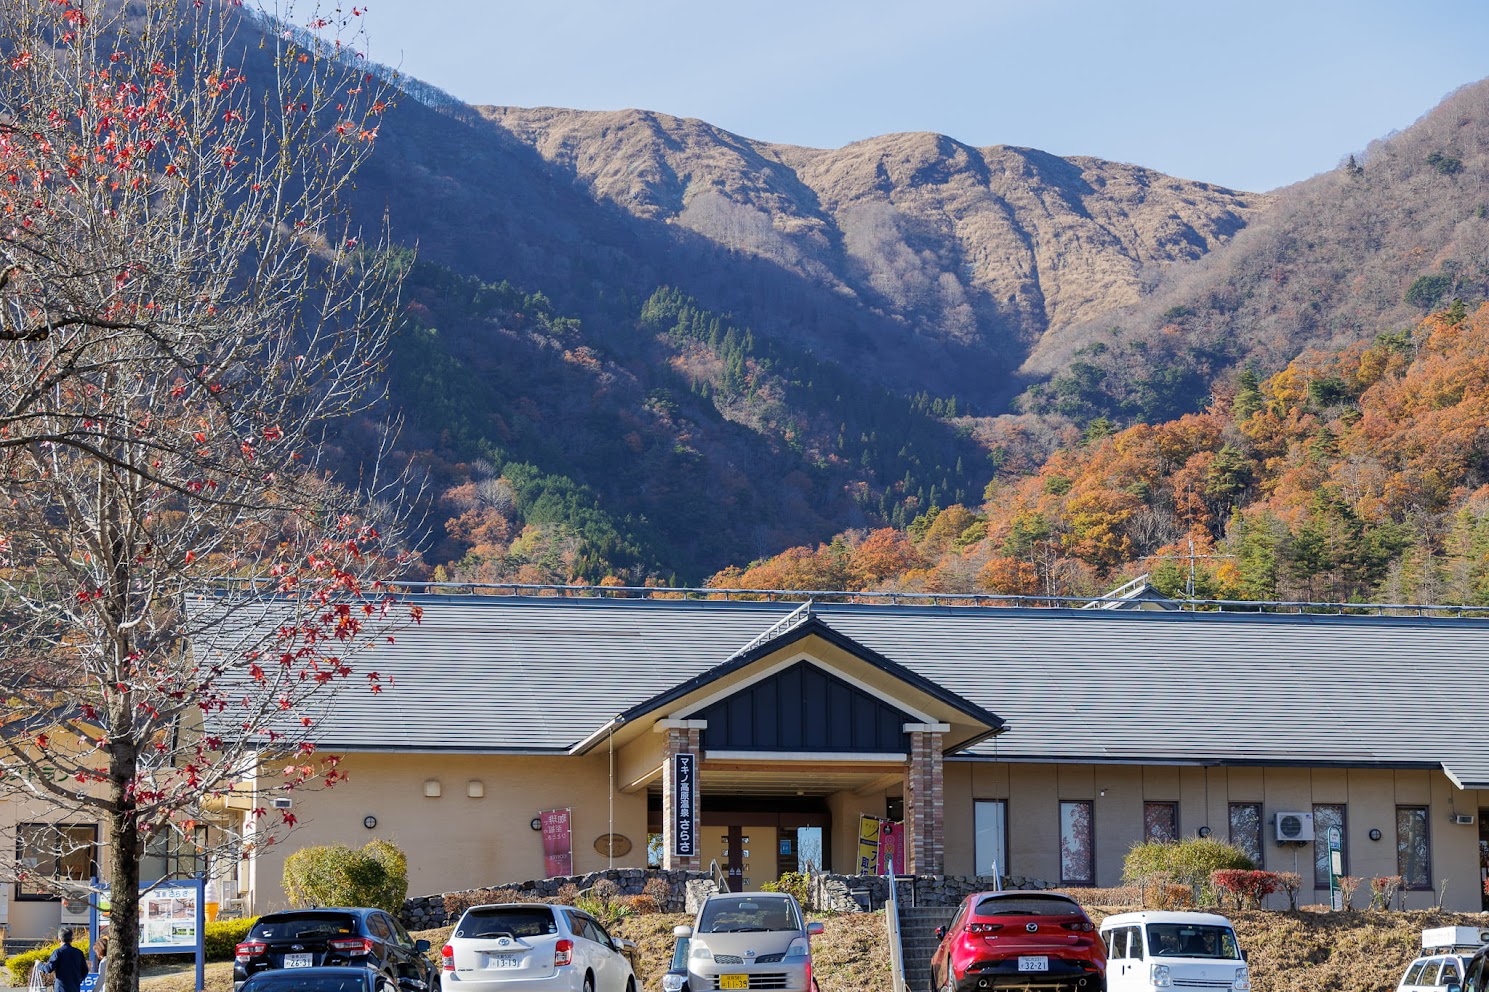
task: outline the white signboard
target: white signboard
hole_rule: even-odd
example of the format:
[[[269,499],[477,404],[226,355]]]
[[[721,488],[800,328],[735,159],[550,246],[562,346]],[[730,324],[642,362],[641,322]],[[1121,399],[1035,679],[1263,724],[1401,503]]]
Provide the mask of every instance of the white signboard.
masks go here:
[[[175,949],[186,951],[196,950],[198,943],[198,899],[200,888],[198,884],[178,885],[163,885],[140,895],[140,946],[142,951],[153,952]]]

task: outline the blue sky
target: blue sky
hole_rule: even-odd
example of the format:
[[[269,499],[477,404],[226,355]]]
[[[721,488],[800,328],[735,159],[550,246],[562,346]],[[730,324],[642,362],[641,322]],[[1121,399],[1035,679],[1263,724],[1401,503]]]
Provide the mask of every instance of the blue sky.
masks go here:
[[[1179,176],[1251,190],[1271,189],[1334,167],[1345,155],[1415,120],[1458,86],[1489,76],[1489,3],[1484,0],[1183,0],[753,0],[749,4],[692,0],[368,0],[369,55],[473,103],[608,109],[634,107],[701,119],[750,138],[828,148],[896,131],[939,131],[972,145],[1011,144],[1137,163]]]

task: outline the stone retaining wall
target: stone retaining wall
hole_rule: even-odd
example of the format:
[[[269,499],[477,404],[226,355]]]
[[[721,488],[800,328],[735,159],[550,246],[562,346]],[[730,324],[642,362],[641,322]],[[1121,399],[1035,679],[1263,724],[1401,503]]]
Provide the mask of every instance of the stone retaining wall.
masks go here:
[[[497,884],[480,888],[514,890],[536,902],[551,902],[563,886],[571,884],[582,890],[589,888],[602,879],[611,880],[619,886],[622,895],[640,895],[649,880],[660,878],[668,882],[669,896],[666,904],[658,907],[666,912],[695,911],[702,894],[713,889],[706,872],[632,868],[603,870],[585,874]],[[445,907],[445,896],[473,893],[480,889],[470,889],[408,898],[399,917],[410,930],[433,929],[453,922]]]
[[[858,912],[882,908],[889,897],[889,879],[885,876],[851,876],[823,874],[814,876],[810,908],[826,912]],[[953,906],[972,893],[993,889],[993,880],[986,876],[953,876],[919,875],[915,876],[899,876],[898,898],[903,905],[928,907]],[[1050,889],[1051,885],[1043,880],[1022,876],[1004,876],[1002,888],[1027,890]],[[867,905],[860,899],[860,895],[866,897]]]

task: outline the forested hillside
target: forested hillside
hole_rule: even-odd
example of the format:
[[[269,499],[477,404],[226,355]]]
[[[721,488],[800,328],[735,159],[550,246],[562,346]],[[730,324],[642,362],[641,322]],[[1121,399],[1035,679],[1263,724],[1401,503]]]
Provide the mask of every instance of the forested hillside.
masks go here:
[[[1460,88],[1406,131],[1376,141],[1360,155],[1349,155],[1338,169],[1273,193],[1271,205],[1224,249],[1190,264],[1149,271],[1157,284],[1141,303],[1127,311],[1053,329],[1034,348],[1022,371],[1039,382],[1022,399],[1023,408],[1086,420],[1099,415],[1152,420],[1199,408],[1214,377],[1249,361],[1274,372],[1308,347],[1335,348],[1409,325],[1427,312],[1455,299],[1482,300],[1489,291],[1489,80]]]
[[[1245,370],[1215,392],[1206,410],[1165,422],[1117,429],[1106,419],[1095,420],[1030,475],[997,477],[978,505],[932,509],[903,530],[845,531],[828,543],[798,547],[746,568],[730,568],[713,577],[714,585],[758,588],[859,589],[1047,595],[1100,593],[1133,574],[1148,572],[1168,594],[1187,595],[1192,561],[1197,598],[1489,604],[1489,304],[1470,311],[1458,303],[1405,330],[1332,351],[1309,351],[1264,380]]]

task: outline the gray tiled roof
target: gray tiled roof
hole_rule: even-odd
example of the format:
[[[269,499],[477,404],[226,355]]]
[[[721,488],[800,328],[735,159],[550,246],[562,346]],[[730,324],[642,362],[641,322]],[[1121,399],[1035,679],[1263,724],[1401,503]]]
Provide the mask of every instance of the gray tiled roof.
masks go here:
[[[1489,668],[1489,621],[1443,619],[816,604],[815,613],[826,625],[1004,719],[1006,732],[969,750],[971,756],[1012,760],[1171,761],[1231,763],[1441,766],[1464,788],[1489,788],[1489,734],[1471,712]],[[356,665],[395,677],[394,687],[378,696],[351,688],[340,693],[321,720],[322,746],[347,749],[566,751],[618,714],[724,661],[799,604],[431,595],[414,597],[424,608],[423,621],[357,659]]]

